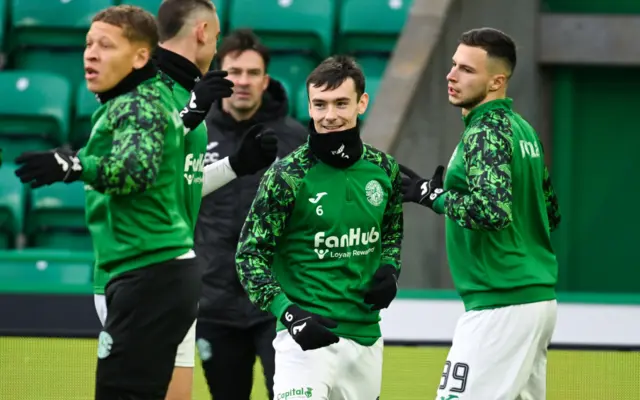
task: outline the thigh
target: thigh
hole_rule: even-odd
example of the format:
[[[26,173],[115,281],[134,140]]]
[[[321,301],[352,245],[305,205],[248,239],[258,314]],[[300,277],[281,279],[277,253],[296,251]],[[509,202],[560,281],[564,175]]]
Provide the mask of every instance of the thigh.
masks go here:
[[[103,331],[100,333],[96,379],[96,389],[105,386],[121,389],[123,393],[128,391],[148,394],[149,399],[164,398],[172,375],[178,345],[183,339],[196,316],[199,287],[199,274],[197,266],[192,259],[174,260],[122,274],[111,281],[105,290],[109,310]]]
[[[106,299],[105,295],[101,294],[94,294],[94,304],[96,311],[98,317],[102,326],[106,325],[105,324],[107,313],[107,306]]]
[[[436,398],[455,396],[461,400],[481,398],[490,398],[494,400],[514,400],[531,375],[535,358],[543,328],[540,317],[539,309],[534,305],[519,305],[488,310],[466,312],[460,319],[457,325],[452,345],[443,372]]]
[[[340,367],[340,371],[336,385],[331,392],[330,400],[339,400],[366,399],[375,400],[379,398],[381,390],[382,378],[383,354],[383,340],[381,337],[376,343],[371,346],[364,346],[349,340],[342,339],[350,349],[341,351],[340,359],[343,360]],[[345,355],[350,358],[345,360]]]
[[[338,352],[341,348],[343,340],[330,346],[314,350],[303,351],[298,344],[291,337],[287,331],[283,330],[277,333],[273,343],[275,351],[275,364],[274,389],[275,399],[285,399],[308,398],[316,400],[328,400],[330,391],[334,385],[336,379],[338,363]]]
[[[531,375],[520,395],[519,400],[529,400],[546,399],[546,384],[548,348],[555,329],[557,312],[557,303],[553,301],[547,304],[546,320],[547,324],[546,329],[541,336],[539,346],[533,364]]]
[[[253,384],[253,370],[256,358],[256,353],[251,334],[244,330],[208,323],[198,322],[196,329],[197,344],[206,380],[212,395],[216,400],[249,400]]]

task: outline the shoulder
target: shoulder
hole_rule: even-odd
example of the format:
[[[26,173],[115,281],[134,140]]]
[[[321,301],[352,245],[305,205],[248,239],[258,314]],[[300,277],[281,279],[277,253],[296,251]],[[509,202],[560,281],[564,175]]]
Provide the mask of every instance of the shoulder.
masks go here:
[[[126,122],[133,122],[140,125],[146,126],[150,126],[162,121],[168,120],[168,116],[169,110],[163,98],[162,88],[158,84],[158,80],[154,78],[139,85],[133,90],[116,98],[109,108],[109,113],[115,125],[117,126]]]
[[[475,136],[489,136],[509,138],[513,136],[513,126],[512,121],[514,117],[514,113],[504,109],[495,109],[485,113],[465,130],[465,139],[471,139]]]
[[[281,186],[289,187],[295,191],[299,186],[301,182],[315,162],[315,160],[311,155],[308,145],[305,143],[284,157],[276,161],[265,173],[263,180]]]
[[[383,170],[389,178],[393,180],[398,173],[399,167],[397,162],[394,157],[368,144],[364,144],[364,152],[363,159],[377,166]]]

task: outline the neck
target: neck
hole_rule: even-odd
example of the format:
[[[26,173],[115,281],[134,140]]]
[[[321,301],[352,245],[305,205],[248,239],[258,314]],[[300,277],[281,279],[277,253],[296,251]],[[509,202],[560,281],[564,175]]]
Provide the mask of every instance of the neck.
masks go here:
[[[249,110],[239,110],[231,106],[231,103],[229,99],[222,99],[222,110],[229,114],[236,121],[244,121],[253,118],[259,109],[261,105],[261,101],[253,108]]]
[[[309,146],[313,154],[321,161],[336,168],[345,169],[355,164],[362,157],[363,149],[363,143],[360,137],[360,126],[359,122],[353,128],[338,132],[319,134],[315,129],[313,119],[309,123]]]
[[[196,56],[197,52],[197,47],[193,40],[179,39],[175,38],[162,43],[159,47],[177,54],[181,56],[192,63],[197,66],[201,73],[204,74],[208,71],[208,66],[204,67],[200,65],[198,65]]]
[[[150,60],[145,66],[139,69],[134,69],[130,74],[125,77],[114,87],[102,93],[96,93],[96,97],[101,104],[103,104],[114,98],[132,91],[139,85],[145,81],[152,78],[156,75],[157,71],[156,67]]]
[[[506,97],[506,91],[502,90],[501,91],[488,93],[486,97],[480,102],[469,108],[463,108],[462,111],[462,116],[464,117],[468,115],[472,110],[488,102],[500,99],[505,99]]]
[[[175,52],[168,47],[162,46],[155,51],[154,59],[159,69],[162,71],[186,90],[191,91],[202,76],[200,69],[191,61],[179,53]]]

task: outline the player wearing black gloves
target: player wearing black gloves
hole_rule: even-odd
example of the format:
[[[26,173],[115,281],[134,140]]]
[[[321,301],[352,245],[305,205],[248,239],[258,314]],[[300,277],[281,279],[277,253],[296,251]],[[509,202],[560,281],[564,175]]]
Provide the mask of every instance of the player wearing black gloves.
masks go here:
[[[208,71],[194,87],[191,92],[189,101],[180,114],[185,128],[191,130],[197,127],[205,118],[212,104],[220,99],[230,97],[233,93],[233,82],[227,79],[228,71]]]
[[[238,275],[251,300],[263,310],[268,310],[278,318],[277,334],[273,344],[276,352],[275,399],[295,397],[290,390],[304,387],[308,397],[337,400],[374,399],[380,397],[383,354],[383,343],[380,326],[380,310],[389,306],[396,294],[401,265],[400,258],[403,234],[402,183],[398,164],[392,157],[362,142],[358,117],[366,111],[368,100],[363,72],[351,57],[336,56],[325,60],[307,78],[310,117],[308,143],[273,165],[265,174],[240,236],[236,256]]]

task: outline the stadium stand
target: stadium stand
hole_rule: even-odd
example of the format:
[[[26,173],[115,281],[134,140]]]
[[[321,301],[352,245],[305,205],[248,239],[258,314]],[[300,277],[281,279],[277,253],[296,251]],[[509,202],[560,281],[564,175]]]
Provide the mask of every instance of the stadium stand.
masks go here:
[[[5,161],[11,161],[23,151],[47,149],[67,142],[68,137],[72,95],[69,83],[64,77],[47,72],[37,71],[2,71],[0,75],[0,134],[0,147],[2,147]]]
[[[84,196],[82,184],[54,185],[33,190],[20,184],[13,174],[15,167],[11,162],[23,151],[48,149],[57,146],[69,146],[76,149],[85,144],[90,132],[92,114],[98,106],[96,99],[84,86],[82,55],[86,32],[95,13],[106,7],[117,4],[139,5],[156,15],[159,0],[68,0],[48,2],[41,0],[0,0],[0,52],[7,55],[6,69],[0,71],[0,140],[5,162],[0,169],[0,280],[17,285],[31,281],[54,290],[90,290],[92,253],[83,214]],[[386,64],[412,1],[392,0],[215,0],[223,34],[238,27],[251,27],[272,51],[272,58],[268,73],[282,83],[289,97],[291,114],[305,123],[308,119],[305,82],[308,73],[324,58],[337,52],[352,53],[362,65],[367,76],[367,89],[373,101]]]

